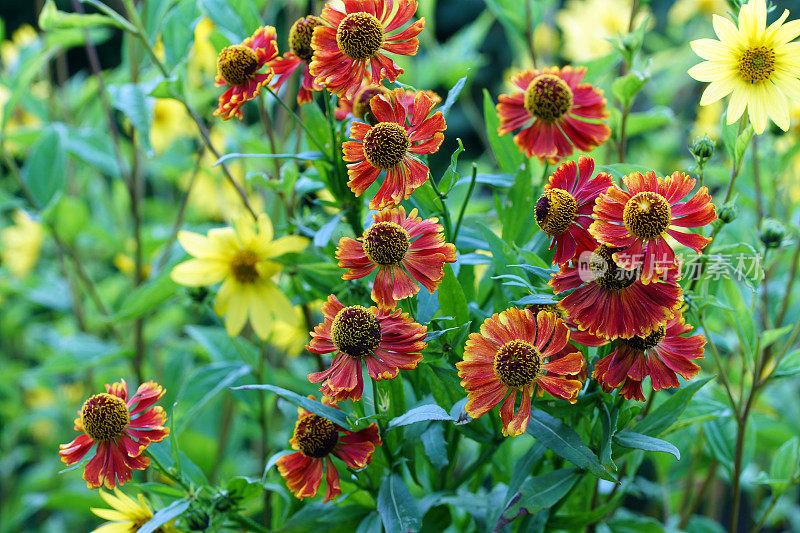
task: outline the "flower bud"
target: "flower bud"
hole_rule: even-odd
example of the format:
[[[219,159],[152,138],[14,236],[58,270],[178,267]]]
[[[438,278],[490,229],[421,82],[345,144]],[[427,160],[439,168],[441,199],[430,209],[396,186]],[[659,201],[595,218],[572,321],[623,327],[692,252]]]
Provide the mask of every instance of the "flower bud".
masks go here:
[[[208,287],[202,286],[200,287],[191,287],[187,289],[187,293],[190,298],[195,302],[199,304],[203,303],[209,293]]]
[[[779,247],[785,235],[786,231],[785,226],[778,220],[771,218],[766,218],[762,223],[760,235],[760,239],[766,248],[775,248]]]
[[[187,527],[192,531],[204,531],[210,526],[210,518],[208,513],[203,508],[197,507],[190,508],[185,517]]]
[[[690,143],[689,148],[690,151],[694,157],[698,165],[702,167],[713,155],[715,150],[715,141],[706,134],[701,137],[697,137]]]
[[[726,224],[730,223],[737,218],[738,214],[738,209],[736,205],[732,202],[727,202],[721,206],[718,212],[718,219],[722,222]]]
[[[215,496],[212,503],[214,510],[221,513],[225,513],[234,508],[235,504],[234,500],[229,493],[225,490],[220,490]]]

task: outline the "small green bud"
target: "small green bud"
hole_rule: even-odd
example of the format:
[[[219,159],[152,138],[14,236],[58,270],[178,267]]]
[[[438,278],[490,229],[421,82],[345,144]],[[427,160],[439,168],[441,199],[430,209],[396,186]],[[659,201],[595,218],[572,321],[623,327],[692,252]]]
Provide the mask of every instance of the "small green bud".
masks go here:
[[[766,248],[775,248],[779,247],[785,236],[786,232],[785,226],[778,220],[771,218],[766,218],[762,223],[760,235],[760,239]]]
[[[210,526],[210,518],[208,513],[203,508],[197,507],[190,508],[185,517],[187,527],[192,531],[204,531]]]
[[[221,513],[225,513],[229,511],[235,507],[235,503],[234,500],[229,493],[225,490],[220,490],[215,496],[212,503],[214,510]]]
[[[718,212],[718,219],[722,222],[726,224],[730,223],[737,218],[738,214],[738,209],[736,205],[732,202],[727,202],[721,206]]]
[[[697,137],[690,143],[689,148],[697,163],[700,167],[704,166],[707,161],[713,156],[716,144],[714,140],[706,134],[701,137]]]
[[[191,287],[187,289],[187,293],[190,298],[195,302],[199,304],[203,303],[209,293],[208,287],[202,286],[200,287]]]

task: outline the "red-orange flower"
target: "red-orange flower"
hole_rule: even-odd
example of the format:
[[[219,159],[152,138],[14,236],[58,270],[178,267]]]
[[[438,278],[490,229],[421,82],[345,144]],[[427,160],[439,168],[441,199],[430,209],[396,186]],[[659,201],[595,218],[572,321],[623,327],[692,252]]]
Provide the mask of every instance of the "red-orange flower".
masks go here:
[[[298,499],[315,496],[321,484],[324,464],[327,489],[323,503],[336,498],[341,492],[339,484],[339,475],[331,456],[339,458],[351,469],[358,470],[367,466],[371,461],[375,447],[382,444],[377,425],[373,423],[363,429],[356,432],[348,431],[325,418],[310,412],[302,408],[298,408],[298,419],[290,443],[297,452],[278,458],[277,467],[281,475],[286,481],[288,487]]]
[[[346,120],[350,116],[363,121],[366,113],[370,109],[369,103],[373,96],[380,94],[389,94],[390,90],[382,85],[373,85],[367,80],[360,87],[352,99],[341,97],[338,98],[337,106],[334,113],[334,117],[338,120]]]
[[[528,309],[510,308],[485,320],[478,333],[470,334],[464,353],[463,360],[457,363],[461,384],[467,390],[468,400],[465,409],[471,417],[478,418],[502,402],[500,412],[504,435],[516,436],[525,432],[531,415],[531,398],[535,388],[574,403],[583,383],[577,376],[586,370],[585,360],[579,351],[568,344],[570,332],[565,323],[552,312],[542,311],[535,315]],[[520,407],[514,415],[517,391],[521,391]]]
[[[384,78],[393,83],[404,70],[384,53],[412,56],[416,54],[419,44],[416,36],[422,31],[425,23],[424,17],[401,31],[393,33],[411,20],[417,8],[417,0],[344,0],[343,5],[339,2],[326,4],[320,16],[326,24],[315,29],[312,41],[314,51],[310,69],[317,82],[333,93],[352,99],[367,75],[372,85],[379,85]]]
[[[169,428],[164,428],[167,418],[164,408],[152,405],[165,394],[165,389],[152,381],[140,385],[135,394],[129,400],[127,383],[122,380],[112,385],[106,384],[106,393],[96,394],[87,399],[78,413],[79,417],[74,422],[74,429],[84,433],[69,443],[60,445],[59,455],[65,464],[70,465],[77,463],[97,444],[96,454],[85,466],[83,477],[89,488],[97,488],[103,485],[111,489],[131,480],[132,469],[145,469],[150,463],[150,459],[141,455],[151,442],[161,442],[169,433]]]
[[[436,153],[443,142],[446,125],[442,113],[438,111],[429,116],[435,102],[424,92],[418,92],[411,101],[404,89],[395,89],[388,95],[378,94],[370,99],[370,109],[377,122],[374,126],[361,122],[353,122],[350,133],[352,141],[343,143],[343,151],[350,179],[348,185],[356,196],[361,196],[384,170],[384,181],[369,205],[370,209],[376,210],[397,205],[403,200],[409,198],[413,191],[425,183],[429,176],[429,168],[413,155]]]
[[[642,391],[642,381],[650,375],[652,388],[657,391],[663,388],[675,388],[679,386],[678,373],[686,379],[693,379],[701,368],[691,360],[704,358],[705,337],[701,335],[686,337],[680,336],[693,330],[692,325],[685,323],[683,316],[678,315],[646,336],[638,336],[628,339],[620,339],[614,351],[597,362],[594,367],[593,376],[607,393],[620,386],[620,394],[627,399],[646,400]]]
[[[443,278],[443,265],[447,262],[451,263],[456,261],[456,250],[453,244],[445,242],[443,229],[436,218],[421,220],[414,208],[407,216],[404,207],[400,206],[373,214],[374,222],[357,241],[346,236],[340,239],[336,254],[339,267],[350,269],[341,277],[346,280],[361,278],[378,269],[371,296],[380,307],[393,309],[399,300],[412,296],[418,292],[422,283],[432,295]]]
[[[541,160],[553,163],[571,155],[575,149],[587,152],[604,143],[610,135],[610,129],[606,124],[597,122],[608,118],[603,91],[587,83],[582,83],[586,68],[566,66],[562,68],[550,67],[543,70],[531,69],[516,74],[511,80],[516,90],[510,95],[501,94],[496,107],[500,121],[497,134],[503,135],[522,129],[514,136],[514,142],[528,158],[535,156]]]
[[[611,176],[603,172],[592,178],[594,167],[593,159],[581,156],[577,164],[573,160],[561,164],[551,176],[543,194],[536,203],[535,218],[541,230],[552,237],[549,249],[556,248],[552,263],[562,265],[583,252],[592,250],[597,246],[587,229],[593,221],[592,216],[595,200],[613,184]]]
[[[306,349],[311,352],[320,354],[335,353],[331,366],[328,370],[309,374],[308,378],[311,383],[324,382],[320,389],[323,395],[337,401],[348,399],[359,400],[363,391],[362,360],[366,365],[369,376],[375,380],[392,379],[398,375],[400,369],[415,369],[422,359],[421,351],[425,348],[426,327],[420,325],[400,310],[379,309],[374,307],[366,308],[359,305],[344,307],[334,295],[330,295],[322,308],[324,320],[311,334],[312,338]]]
[[[595,220],[589,228],[590,233],[600,242],[619,249],[614,255],[615,262],[629,269],[641,267],[643,283],[648,283],[661,273],[675,264],[675,253],[666,239],[667,235],[699,253],[712,240],[699,234],[679,232],[677,228],[701,227],[716,220],[715,207],[706,187],[702,187],[687,201],[680,201],[692,191],[696,180],[680,172],[676,172],[665,178],[657,178],[655,172],[650,171],[643,175],[638,172],[622,177],[628,192],[615,185],[599,197],[594,208]]]
[[[573,289],[559,304],[578,327],[593,335],[614,339],[618,337],[630,338],[639,335],[647,335],[675,316],[683,302],[683,293],[679,283],[680,271],[677,265],[649,284],[644,284],[640,278],[638,270],[623,269],[612,259],[613,249],[602,245],[593,251],[585,253],[571,263],[561,266],[559,273],[553,275],[549,283],[556,294]]]
[[[313,97],[313,92],[322,90],[322,86],[316,83],[309,70],[309,63],[313,55],[313,49],[311,44],[314,28],[325,23],[318,17],[310,15],[299,19],[292,25],[289,34],[289,41],[290,51],[285,53],[282,57],[276,58],[269,63],[269,67],[273,70],[275,76],[272,88],[277,92],[298,68],[302,66],[302,78],[296,99],[299,106],[311,101]]]
[[[216,86],[230,86],[219,98],[218,108],[214,111],[214,115],[220,115],[224,121],[235,116],[242,119],[241,107],[246,102],[255,98],[261,93],[262,87],[268,85],[275,73],[269,67],[266,72],[261,73],[257,72],[278,56],[278,51],[275,28],[271,26],[262,26],[240,44],[226,47],[219,54],[217,64]]]

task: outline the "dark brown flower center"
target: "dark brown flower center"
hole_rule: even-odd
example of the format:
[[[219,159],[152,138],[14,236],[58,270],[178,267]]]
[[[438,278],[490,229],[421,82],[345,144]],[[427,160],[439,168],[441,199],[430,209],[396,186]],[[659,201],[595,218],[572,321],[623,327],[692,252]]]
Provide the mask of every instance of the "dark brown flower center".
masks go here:
[[[388,94],[389,90],[382,86],[367,86],[359,91],[354,97],[352,105],[353,114],[356,118],[363,119],[367,111],[370,111],[370,102],[373,97],[379,94]]]
[[[242,45],[233,45],[225,48],[219,53],[217,64],[218,73],[221,78],[229,84],[235,86],[241,86],[245,84],[256,71],[258,68],[258,60],[254,51],[249,47]]]
[[[315,414],[311,414],[298,421],[294,433],[294,438],[302,454],[308,457],[317,458],[321,458],[327,456],[335,448],[339,437],[338,432],[334,424],[330,421]]]
[[[555,314],[559,318],[566,320],[566,315],[562,309],[556,304],[530,304],[525,307],[531,311],[535,317],[541,311]]]
[[[236,280],[241,283],[253,283],[260,277],[256,266],[259,261],[259,257],[255,252],[248,250],[241,250],[236,253],[231,260],[230,267],[231,273]]]
[[[503,345],[496,354],[494,364],[494,371],[499,380],[510,388],[520,388],[533,382],[539,372],[541,365],[540,353],[530,344],[520,340],[513,340]]]
[[[671,220],[671,207],[665,198],[656,192],[640,192],[632,197],[626,204],[623,211],[623,220],[626,227],[633,236],[648,241],[657,238],[669,227]]]
[[[289,33],[289,44],[291,52],[304,61],[310,62],[313,56],[314,51],[311,44],[314,29],[318,26],[322,25],[323,21],[318,17],[311,15],[298,19],[292,26]]]
[[[364,252],[371,261],[379,265],[391,265],[398,264],[405,256],[410,244],[409,236],[406,230],[397,224],[390,222],[377,222],[364,232],[363,237],[363,244]]]
[[[656,347],[665,337],[665,327],[662,326],[652,331],[649,335],[644,337],[636,336],[628,339],[622,338],[619,341],[637,350],[643,351]]]
[[[535,210],[535,217],[538,224],[542,231],[550,235],[555,236],[560,235],[568,229],[574,220],[577,209],[577,201],[570,193],[564,190],[555,188],[551,188],[546,190],[537,202]]]
[[[383,44],[384,40],[384,31],[382,25],[375,16],[365,12],[356,12],[348,15],[342,20],[337,30],[336,37],[338,45],[344,55],[353,60],[365,60],[373,57]]]
[[[331,334],[333,342],[341,351],[352,357],[358,358],[371,355],[381,342],[381,329],[376,317],[362,306],[357,305],[344,308],[339,311],[332,322],[331,329]]]
[[[753,84],[767,80],[775,70],[775,52],[765,47],[747,48],[738,60],[738,67],[741,77],[746,81]]]
[[[122,436],[130,420],[128,408],[124,401],[119,397],[106,393],[92,395],[83,405],[80,414],[84,430],[94,441],[103,441],[112,440]]]
[[[364,149],[366,158],[370,164],[379,169],[389,169],[399,164],[405,156],[410,145],[409,137],[406,131],[401,125],[391,122],[379,122],[366,135],[364,141]]]
[[[608,290],[620,290],[628,287],[636,281],[638,275],[636,270],[628,270],[621,267],[614,261],[612,255],[615,250],[604,245],[600,245],[590,256],[588,266],[590,276],[590,280],[595,282],[601,287]]]
[[[556,75],[542,74],[533,80],[528,87],[524,96],[524,107],[533,116],[545,122],[551,123],[556,121],[569,111],[573,103],[573,94],[566,82]]]

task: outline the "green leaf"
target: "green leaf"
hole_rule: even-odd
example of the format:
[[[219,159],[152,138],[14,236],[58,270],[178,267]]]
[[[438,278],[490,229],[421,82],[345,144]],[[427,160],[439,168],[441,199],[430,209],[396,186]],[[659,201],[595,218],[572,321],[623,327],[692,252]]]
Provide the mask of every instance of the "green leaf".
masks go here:
[[[633,431],[644,435],[655,436],[659,435],[668,429],[681,415],[691,400],[695,393],[714,377],[708,377],[699,380],[695,380],[687,385],[682,387],[632,428]]]
[[[91,5],[104,13],[109,17],[115,20],[124,27],[123,29],[133,34],[139,33],[134,26],[130,24],[126,18],[109,6],[104,3],[100,0],[80,0],[83,2]]]
[[[307,161],[317,161],[325,159],[325,155],[317,151],[308,151],[295,154],[284,153],[280,154],[254,154],[232,153],[226,154],[220,157],[214,164],[215,166],[231,159],[244,158],[268,158],[293,159]]]
[[[522,161],[522,155],[516,146],[513,141],[513,136],[509,134],[502,137],[498,136],[497,129],[499,125],[499,120],[494,103],[488,91],[485,88],[483,92],[484,96],[483,110],[487,134],[495,157],[502,172],[512,174],[516,174]]]
[[[117,314],[111,320],[118,322],[136,319],[150,312],[159,307],[172,297],[176,292],[178,286],[170,277],[170,272],[166,270],[156,277],[145,282],[134,289],[123,301]]]
[[[581,477],[581,472],[572,468],[551,471],[543,475],[528,478],[519,489],[520,497],[503,515],[509,520],[523,510],[529,514],[534,514],[543,509],[551,507],[564,497]]]
[[[800,474],[800,441],[796,435],[786,442],[774,453],[770,468],[770,476],[774,481],[770,484],[774,491],[781,493],[785,492],[793,482]]]
[[[630,109],[634,99],[644,86],[650,77],[649,73],[645,72],[630,71],[623,76],[616,79],[612,85],[612,92],[625,109]]]
[[[191,499],[187,497],[173,502],[172,504],[156,512],[151,519],[143,524],[138,530],[139,533],[152,533],[160,527],[181,515],[188,509],[191,504]]]
[[[511,500],[519,490],[522,484],[532,471],[537,462],[541,459],[546,451],[546,449],[540,442],[535,442],[523,456],[517,460],[511,475],[507,490],[505,501],[505,506],[509,505]]]
[[[673,455],[680,461],[680,452],[674,445],[664,440],[633,432],[625,431],[614,434],[613,441],[619,445],[628,448],[639,449],[649,451],[669,453]]]
[[[628,138],[650,131],[661,129],[672,124],[676,121],[675,115],[671,108],[664,106],[658,106],[643,112],[632,113],[628,116],[626,128]]]
[[[421,434],[421,440],[426,454],[430,460],[432,465],[437,469],[441,469],[449,464],[444,433],[444,426],[441,424],[432,424]]]
[[[505,242],[521,244],[528,241],[536,226],[530,207],[536,204],[536,198],[530,171],[527,167],[518,170],[514,178],[514,182],[504,199],[505,203],[500,213],[502,228],[502,237]]]
[[[332,505],[320,502],[303,505],[295,514],[290,517],[279,531],[283,533],[304,533],[313,532],[318,533],[329,532],[340,533],[346,525],[351,529],[365,516],[374,510],[374,506],[356,505]]]
[[[469,320],[469,312],[465,295],[461,286],[453,272],[450,264],[445,264],[443,269],[444,271],[444,276],[442,281],[438,288],[438,294],[441,312],[445,316],[450,316],[455,317],[456,324],[466,324]]]
[[[597,457],[575,431],[561,420],[541,410],[533,409],[527,432],[543,445],[561,457],[603,479],[616,482],[615,478],[602,464]]]
[[[46,0],[39,16],[38,23],[41,30],[46,31],[69,29],[78,29],[102,26],[113,26],[127,31],[131,33],[136,33],[136,28],[119,16],[114,18],[100,14],[88,14],[68,13],[58,10],[53,0]]]
[[[787,334],[794,328],[794,324],[789,324],[781,328],[765,330],[761,335],[761,348],[764,349],[770,346],[778,340]]]
[[[200,15],[200,10],[197,2],[178,2],[169,12],[165,18],[161,35],[161,40],[163,44],[166,64],[173,66],[182,61],[188,56],[194,37],[194,30]]]
[[[439,190],[446,195],[450,191],[459,178],[459,174],[457,172],[457,163],[459,154],[464,151],[463,143],[460,138],[456,138],[458,146],[451,156],[450,164],[441,179],[438,185]]]
[[[741,160],[748,145],[754,133],[753,126],[749,124],[742,133],[738,135],[734,147],[734,161],[738,164]]]
[[[276,386],[265,384],[259,384],[257,385],[247,385],[236,387],[232,387],[231,390],[268,390],[309,411],[325,418],[346,429],[351,431],[355,429],[349,419],[356,420],[355,416],[340,409],[332,407],[285,389]]]
[[[387,431],[399,427],[423,421],[436,420],[451,420],[449,413],[444,409],[438,405],[432,404],[425,404],[412,409],[402,415],[395,418],[390,421],[387,427]]]
[[[454,104],[464,87],[467,80],[467,76],[466,73],[463,77],[458,80],[455,84],[449,91],[446,99],[444,103],[438,110],[442,112],[443,116],[446,117],[450,109]]]
[[[260,24],[261,16],[251,0],[239,0],[232,2],[225,0],[200,0],[200,5],[209,17],[228,39],[232,43],[238,43],[250,36]]]
[[[32,147],[30,152],[21,171],[22,178],[37,204],[38,209],[43,210],[55,196],[61,193],[66,183],[66,153],[64,147],[61,125],[54,125],[47,128]]]
[[[152,98],[147,96],[149,89],[145,90],[141,84],[128,83],[120,85],[112,85],[108,87],[112,105],[126,116],[137,133],[142,149],[146,152],[152,152],[149,136],[153,117],[151,103]]]
[[[261,493],[263,488],[258,479],[241,476],[236,476],[229,480],[226,489],[232,499],[238,503],[246,501]]]
[[[648,517],[634,515],[633,513],[627,512],[623,516],[615,518],[605,523],[612,533],[664,533],[665,529],[659,522],[652,518]]]
[[[218,394],[224,389],[236,382],[239,378],[249,374],[251,370],[250,366],[240,363],[223,362],[225,363],[211,363],[198,368],[188,376],[177,396],[176,402],[183,412],[175,415],[175,419],[181,419],[179,432],[182,432],[198,413]]]
[[[730,472],[732,471],[734,458],[734,435],[729,434],[734,425],[727,420],[716,419],[705,423],[703,427],[707,443],[712,455]]]
[[[418,531],[421,527],[421,519],[417,504],[400,477],[396,474],[390,472],[384,479],[380,487],[377,499],[377,510],[380,515],[384,528],[388,532],[407,532]]]

